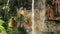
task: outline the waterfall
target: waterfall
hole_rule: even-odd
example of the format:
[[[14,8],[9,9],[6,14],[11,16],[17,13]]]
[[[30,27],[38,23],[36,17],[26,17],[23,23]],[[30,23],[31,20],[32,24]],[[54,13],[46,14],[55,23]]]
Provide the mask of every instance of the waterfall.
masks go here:
[[[36,20],[35,23],[35,27],[33,28],[38,27],[39,31],[35,31],[35,34],[45,34],[42,32],[46,32],[47,31],[47,27],[45,21],[46,16],[45,18],[46,11],[45,8],[46,3],[45,5],[45,0],[38,0],[38,6],[37,7],[40,13],[37,15],[41,15],[40,16],[39,20]],[[36,18],[35,17],[35,19],[36,19]],[[37,24],[38,24],[38,25],[37,26]],[[36,30],[36,29],[35,28],[35,30]]]

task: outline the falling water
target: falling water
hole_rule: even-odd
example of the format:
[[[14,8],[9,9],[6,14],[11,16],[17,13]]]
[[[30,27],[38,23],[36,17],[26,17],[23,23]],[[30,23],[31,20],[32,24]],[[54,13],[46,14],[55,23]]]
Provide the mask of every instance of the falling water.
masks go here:
[[[45,10],[45,0],[38,0],[38,7],[37,7],[40,13],[41,14],[37,14],[40,15],[40,19],[35,21],[36,22],[37,22],[35,25],[36,28],[36,26],[38,22],[39,29],[39,31],[34,33],[39,34],[46,34],[42,32],[46,32],[47,30],[47,28],[45,22],[45,17],[46,19],[45,15],[46,11]],[[35,19],[36,19],[36,18],[35,17]]]
[[[8,6],[10,0],[8,0],[7,3]]]
[[[42,0],[41,10],[42,9],[41,11],[40,9],[40,25],[39,23],[40,29],[39,27],[40,31],[38,32],[41,32],[37,34],[45,34],[46,30],[47,32],[47,27],[45,21],[45,17],[46,19],[45,14],[46,14],[45,5],[46,5],[44,0]]]

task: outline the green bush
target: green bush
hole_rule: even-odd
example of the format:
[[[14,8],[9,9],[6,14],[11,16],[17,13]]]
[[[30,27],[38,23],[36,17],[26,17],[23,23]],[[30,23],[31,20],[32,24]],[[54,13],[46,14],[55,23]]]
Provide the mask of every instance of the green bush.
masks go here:
[[[0,32],[3,34],[7,34],[6,30],[5,29],[2,25],[4,22],[4,21],[0,19]]]

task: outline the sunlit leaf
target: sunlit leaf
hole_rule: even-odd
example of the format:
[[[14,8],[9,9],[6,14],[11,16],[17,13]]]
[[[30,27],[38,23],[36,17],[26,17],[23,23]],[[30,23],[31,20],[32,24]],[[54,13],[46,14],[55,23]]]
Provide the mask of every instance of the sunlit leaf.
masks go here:
[[[4,22],[4,21],[0,19],[0,24],[1,26]]]
[[[0,30],[2,34],[7,34],[7,33],[3,26],[0,25]]]

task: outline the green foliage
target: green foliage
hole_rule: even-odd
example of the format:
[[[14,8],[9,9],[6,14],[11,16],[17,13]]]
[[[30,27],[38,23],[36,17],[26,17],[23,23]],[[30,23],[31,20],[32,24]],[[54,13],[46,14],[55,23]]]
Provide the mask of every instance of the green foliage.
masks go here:
[[[4,22],[4,21],[0,19],[0,24],[1,26]]]
[[[20,34],[20,33],[16,27],[12,28],[8,28],[8,32],[6,33],[11,34]]]
[[[6,34],[7,34],[6,30],[5,29],[2,25],[4,22],[4,21],[0,19],[0,29],[1,33]]]
[[[0,32],[2,32],[3,34],[25,34],[26,33],[26,30],[23,27],[21,31],[18,31],[18,28],[17,27],[12,28],[8,27],[8,20],[9,20],[9,18],[14,18],[15,21],[17,19],[17,16],[16,16],[17,14],[13,11],[15,15],[16,14],[16,15],[13,16],[9,12],[11,8],[11,7],[9,7],[9,5],[7,5],[7,0],[0,0],[0,17],[1,19],[0,19]],[[22,19],[23,22],[24,16],[21,16],[20,19]],[[27,19],[29,21],[30,20],[29,18]],[[13,10],[16,10],[16,9],[13,9]],[[5,24],[3,24],[4,22]],[[13,2],[15,2],[13,1]],[[27,2],[27,1],[26,1]],[[23,18],[23,19],[22,18]],[[3,24],[3,25],[2,24]],[[6,25],[6,26],[5,26]],[[5,29],[6,28],[6,29]],[[19,28],[20,29],[20,28]]]
[[[7,34],[7,33],[4,27],[0,25],[0,32],[3,34]]]
[[[2,9],[6,11],[9,11],[10,9],[8,5],[4,5]]]
[[[2,5],[6,4],[7,0],[0,0],[0,5]]]

